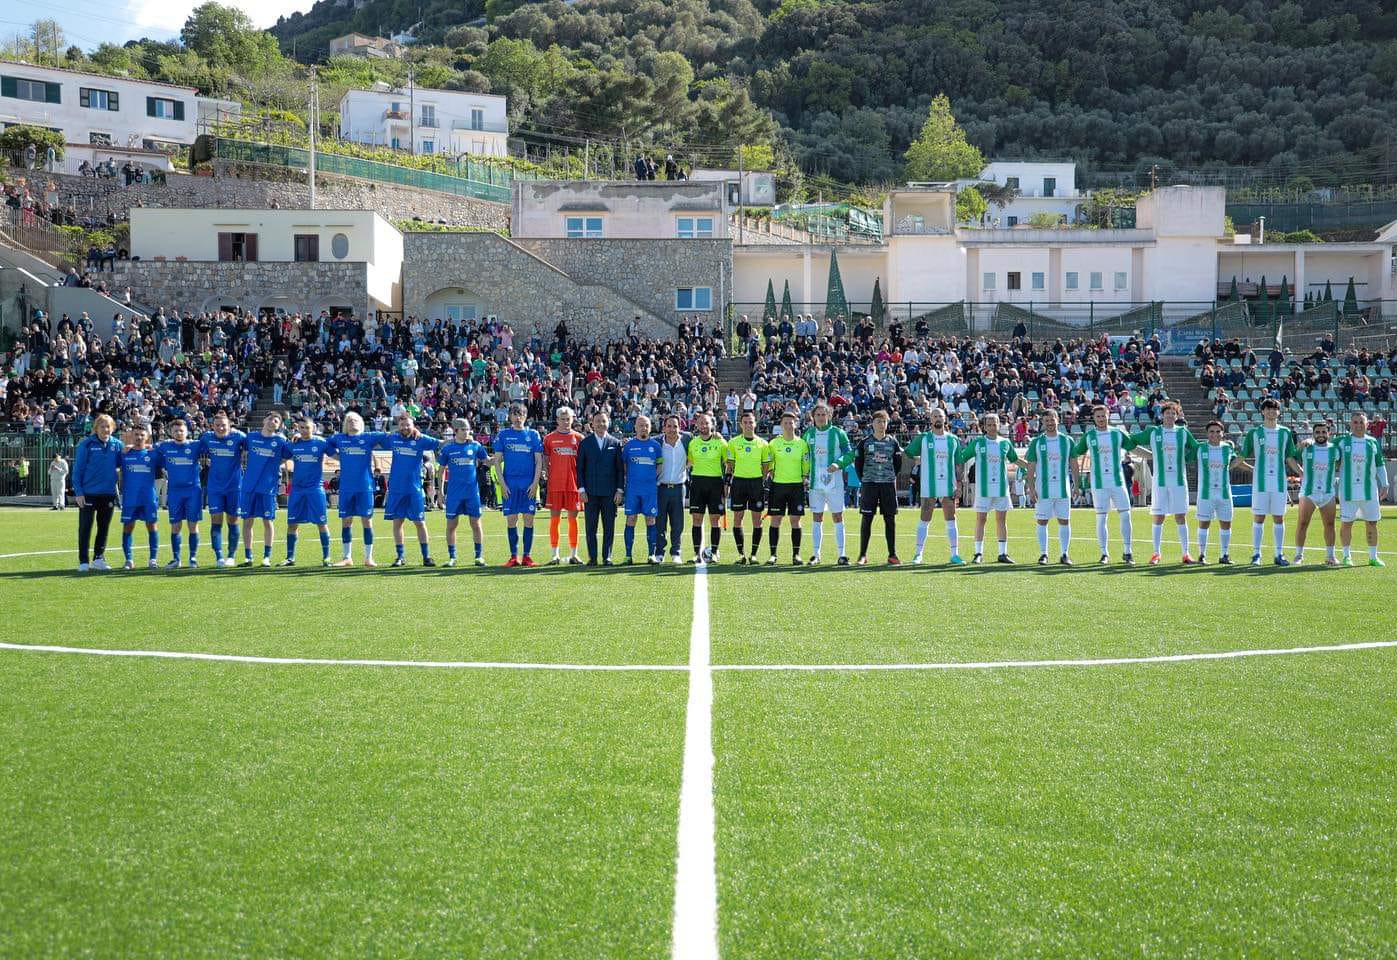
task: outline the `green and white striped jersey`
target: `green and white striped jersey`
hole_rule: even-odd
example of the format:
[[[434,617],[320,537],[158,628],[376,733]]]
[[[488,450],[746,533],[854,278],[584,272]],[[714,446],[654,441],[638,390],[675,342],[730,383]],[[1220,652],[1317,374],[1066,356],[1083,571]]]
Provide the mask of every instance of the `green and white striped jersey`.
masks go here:
[[[1206,443],[1196,446],[1193,451],[1193,456],[1198,465],[1198,498],[1232,502],[1230,475],[1231,464],[1237,455],[1236,447],[1230,441],[1223,441],[1216,445]]]
[[[802,435],[809,447],[812,458],[811,485],[817,487],[837,483],[842,486],[844,479],[842,473],[829,474],[828,467],[851,450],[851,445],[846,432],[837,426],[829,425],[822,429],[812,426],[806,429]]]
[[[1297,457],[1297,446],[1293,432],[1287,427],[1279,426],[1273,429],[1258,426],[1249,429],[1243,436],[1239,455],[1245,458],[1255,458],[1254,466],[1253,487],[1256,493],[1281,492],[1286,491],[1286,460]]]
[[[1072,455],[1072,441],[1065,434],[1060,433],[1052,437],[1042,433],[1029,443],[1026,453],[1026,460],[1035,464],[1035,482],[1037,497],[1041,499],[1059,499],[1070,497],[1070,466]]]
[[[1073,456],[1089,455],[1091,489],[1095,490],[1119,488],[1124,487],[1124,478],[1122,466],[1123,454],[1139,445],[1125,431],[1117,427],[1108,427],[1104,432],[1092,426],[1073,444],[1072,451]]]
[[[1335,492],[1337,480],[1336,471],[1338,464],[1338,454],[1336,445],[1332,443],[1322,445],[1312,442],[1301,447],[1299,458],[1303,467],[1301,495],[1313,498],[1317,495],[1330,494]]]
[[[952,434],[944,433],[938,436],[928,430],[914,437],[904,450],[905,456],[920,459],[920,494],[923,499],[932,499],[955,496],[957,492],[956,474],[957,456],[962,446],[960,440]]]
[[[1349,435],[1344,435],[1334,442],[1339,458],[1339,481],[1338,490],[1340,498],[1347,502],[1377,499],[1379,487],[1378,480],[1379,473],[1383,471],[1384,463],[1379,442],[1369,435],[1359,438]]]
[[[1018,462],[1018,456],[1010,440],[1000,437],[991,440],[981,435],[965,443],[955,457],[957,462],[975,461],[977,496],[989,498],[1008,496],[1007,462]]]
[[[1186,427],[1179,425],[1169,428],[1157,424],[1133,434],[1132,439],[1137,446],[1149,448],[1152,454],[1153,484],[1155,489],[1171,487],[1188,487],[1186,464],[1192,449],[1198,446],[1198,442]]]

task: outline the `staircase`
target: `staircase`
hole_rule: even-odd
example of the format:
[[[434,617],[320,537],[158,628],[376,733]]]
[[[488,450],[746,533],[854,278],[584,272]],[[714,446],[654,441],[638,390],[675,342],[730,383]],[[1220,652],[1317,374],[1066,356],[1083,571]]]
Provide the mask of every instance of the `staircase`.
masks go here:
[[[1180,357],[1161,357],[1160,362],[1160,374],[1168,396],[1180,404],[1184,418],[1196,434],[1200,434],[1204,424],[1213,417],[1210,401],[1206,393],[1200,386],[1188,359]]]
[[[751,386],[752,378],[752,367],[746,357],[726,357],[718,360],[715,372],[715,376],[721,396],[725,396],[731,390],[741,393],[747,390]]]

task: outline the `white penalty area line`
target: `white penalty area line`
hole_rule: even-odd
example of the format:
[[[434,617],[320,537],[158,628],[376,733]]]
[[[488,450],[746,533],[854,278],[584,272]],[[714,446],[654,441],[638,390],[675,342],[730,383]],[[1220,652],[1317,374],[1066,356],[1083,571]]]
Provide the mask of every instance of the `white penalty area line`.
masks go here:
[[[455,661],[281,657],[177,651],[96,648],[0,642],[0,651],[81,655],[102,657],[205,661],[277,666],[303,666],[589,672],[685,673],[709,676],[706,693],[708,713],[711,719],[711,674],[717,672],[840,672],[844,673],[1110,667],[1365,651],[1397,648],[1397,640],[1145,656],[1068,659],[841,664],[713,664],[708,662],[707,599],[706,583],[696,583],[695,624],[701,615],[705,630],[701,647],[695,634],[691,639],[691,662],[687,664],[597,664],[489,661]],[[690,732],[686,726],[686,770],[688,763]],[[694,706],[694,689],[691,685],[689,706]]]

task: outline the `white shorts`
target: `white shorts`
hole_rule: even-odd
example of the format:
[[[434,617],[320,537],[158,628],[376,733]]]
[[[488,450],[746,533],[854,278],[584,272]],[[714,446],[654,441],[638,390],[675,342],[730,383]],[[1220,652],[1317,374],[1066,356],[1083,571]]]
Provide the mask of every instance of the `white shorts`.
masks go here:
[[[1043,521],[1055,518],[1064,521],[1070,518],[1071,503],[1070,498],[1040,498],[1035,505],[1034,512],[1036,520]]]
[[[1229,523],[1233,519],[1234,506],[1231,499],[1221,498],[1200,498],[1197,503],[1197,520],[1202,521],[1210,521],[1215,519]]]
[[[826,486],[812,486],[809,491],[809,510],[814,513],[843,513],[845,509],[845,492],[843,482]]]
[[[1256,516],[1280,516],[1285,514],[1288,504],[1288,494],[1284,491],[1277,491],[1258,493],[1254,491],[1252,495],[1251,511]]]
[[[1091,490],[1095,512],[1106,513],[1113,507],[1119,511],[1128,511],[1131,507],[1129,492],[1123,487],[1110,487]]]
[[[1332,492],[1319,492],[1312,495],[1303,495],[1300,501],[1308,500],[1313,504],[1315,508],[1322,508],[1327,506],[1335,500],[1336,494]]]
[[[1340,508],[1340,521],[1347,523],[1358,519],[1377,522],[1381,516],[1381,508],[1378,498],[1361,500],[1341,501]]]
[[[973,508],[976,513],[988,513],[994,511],[1006,511],[1012,508],[1009,496],[985,497],[977,495],[974,499]]]
[[[1172,485],[1161,487],[1154,487],[1152,493],[1150,512],[1152,516],[1187,514],[1189,506],[1189,492],[1187,486]]]

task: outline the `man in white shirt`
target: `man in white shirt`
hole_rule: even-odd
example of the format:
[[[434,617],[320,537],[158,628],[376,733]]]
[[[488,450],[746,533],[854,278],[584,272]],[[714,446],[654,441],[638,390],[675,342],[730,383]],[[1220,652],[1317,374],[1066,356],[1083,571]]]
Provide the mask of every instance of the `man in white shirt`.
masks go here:
[[[656,555],[663,558],[668,543],[672,564],[680,564],[684,520],[684,491],[688,476],[687,452],[690,435],[680,430],[680,417],[671,414],[665,417],[661,438],[662,457],[659,469],[658,514],[656,519],[657,537]]]

